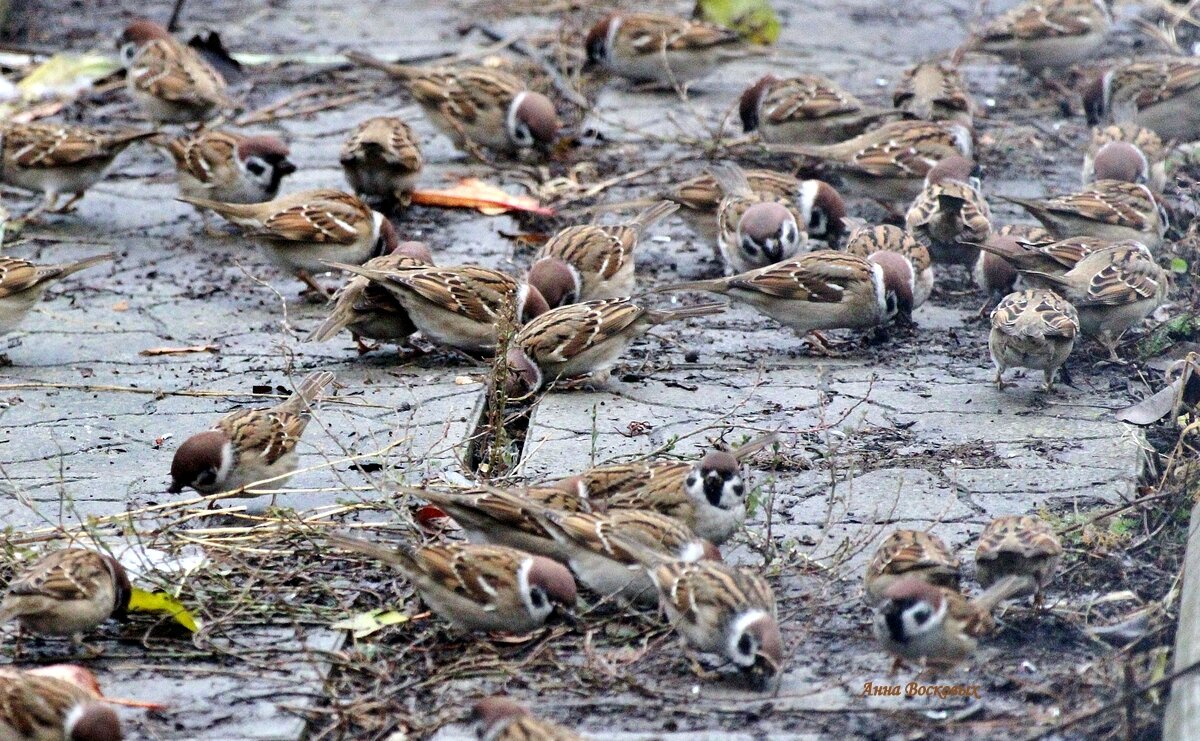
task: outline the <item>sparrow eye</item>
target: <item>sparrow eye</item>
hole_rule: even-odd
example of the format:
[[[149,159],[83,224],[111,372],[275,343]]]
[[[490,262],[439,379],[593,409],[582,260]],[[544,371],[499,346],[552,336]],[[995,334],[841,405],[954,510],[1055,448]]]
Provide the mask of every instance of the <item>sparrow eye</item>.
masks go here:
[[[137,53],[138,49],[137,45],[131,42],[125,44],[121,47],[119,56],[123,65],[127,67],[131,65]]]
[[[529,595],[529,599],[530,603],[534,608],[539,610],[544,608],[548,603],[548,602],[545,592],[539,587],[535,586],[530,588]]]
[[[737,645],[737,649],[742,655],[749,656],[753,655],[753,640],[749,634],[743,634],[738,641]]]
[[[914,622],[918,625],[923,625],[929,620],[932,615],[931,611],[927,606],[922,606],[915,610],[912,614]]]
[[[744,236],[741,241],[742,249],[745,253],[752,256],[758,254],[759,248],[753,239]]]
[[[254,158],[247,161],[246,168],[248,171],[255,175],[261,175],[266,171],[266,166],[260,161]]]

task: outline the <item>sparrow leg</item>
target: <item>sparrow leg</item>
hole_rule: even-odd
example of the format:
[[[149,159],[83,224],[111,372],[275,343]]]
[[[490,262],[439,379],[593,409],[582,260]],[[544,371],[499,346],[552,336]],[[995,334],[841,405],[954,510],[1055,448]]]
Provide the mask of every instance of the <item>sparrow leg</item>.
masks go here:
[[[897,675],[904,666],[903,660],[899,656],[895,656],[893,660],[892,664],[890,668],[889,675],[893,676]]]
[[[306,271],[301,270],[296,273],[296,277],[318,295],[326,300],[330,299],[332,296],[331,292],[326,289],[322,286]]]
[[[1002,391],[1011,384],[1005,382],[1002,378],[1003,371],[1001,368],[997,367],[995,376],[994,381],[996,385],[998,390]]]
[[[814,330],[805,335],[804,340],[810,347],[815,354],[826,357],[838,357],[842,354],[832,348],[837,343],[828,339],[819,331]]]
[[[1049,369],[1044,371],[1045,380],[1044,387],[1045,392],[1052,392],[1053,390],[1054,369]]]
[[[58,199],[58,194],[54,192],[46,192],[42,202],[24,215],[21,220],[27,223],[36,223],[44,213],[53,213],[55,205]]]
[[[51,210],[52,213],[63,214],[67,214],[73,212],[75,209],[75,204],[84,197],[84,192],[76,192],[62,205]]]

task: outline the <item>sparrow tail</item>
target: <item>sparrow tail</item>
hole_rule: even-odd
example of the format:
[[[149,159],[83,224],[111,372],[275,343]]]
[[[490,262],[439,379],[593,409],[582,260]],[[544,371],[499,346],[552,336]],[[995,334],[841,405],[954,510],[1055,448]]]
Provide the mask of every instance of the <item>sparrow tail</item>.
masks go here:
[[[336,547],[369,556],[382,562],[406,572],[416,572],[420,571],[419,565],[414,561],[410,553],[405,548],[393,548],[370,541],[351,536],[336,533],[325,536],[326,542]]]
[[[133,131],[114,134],[109,139],[109,143],[111,147],[123,149],[131,144],[140,140],[151,139],[156,139],[162,135],[156,131]]]
[[[638,214],[630,224],[632,226],[636,228],[639,234],[649,227],[678,210],[680,206],[679,204],[668,200],[663,200],[656,203]]]
[[[1030,590],[1035,586],[1031,577],[1023,575],[1010,575],[998,581],[982,593],[970,600],[983,610],[989,613],[1001,602],[1022,591]]]
[[[89,257],[74,263],[58,266],[56,278],[62,278],[100,263],[113,260],[116,253],[106,253]]]
[[[771,432],[759,436],[740,446],[731,452],[734,457],[740,461],[745,459],[757,452],[777,442],[779,435],[775,432]]]
[[[653,323],[658,324],[681,319],[705,316],[720,313],[729,307],[726,303],[711,302],[698,305],[669,310],[653,310],[648,313],[648,317]]]
[[[368,54],[354,51],[348,51],[343,55],[354,63],[380,70],[403,80],[407,80],[414,76],[414,67],[388,62]]]
[[[313,403],[321,394],[326,386],[334,380],[334,375],[327,371],[318,371],[308,375],[298,384],[292,394],[282,405],[291,408],[303,409]]]
[[[254,207],[259,204],[240,204],[228,203],[207,199],[195,198],[184,196],[177,196],[175,200],[191,204],[199,208],[212,211],[231,220],[238,219],[253,219]]]
[[[718,293],[726,293],[728,290],[728,285],[725,279],[710,279],[673,284],[657,288],[652,291],[656,293],[690,291],[700,291]]]
[[[709,168],[709,172],[716,180],[723,194],[727,196],[753,196],[753,191],[741,167],[733,163],[725,162],[715,164]]]

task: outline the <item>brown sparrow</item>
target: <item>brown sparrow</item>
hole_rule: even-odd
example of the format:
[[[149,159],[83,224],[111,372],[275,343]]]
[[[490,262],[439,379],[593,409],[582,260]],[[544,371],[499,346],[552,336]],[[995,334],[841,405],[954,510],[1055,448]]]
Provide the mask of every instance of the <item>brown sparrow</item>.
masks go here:
[[[781,78],[768,74],[746,89],[739,99],[739,113],[745,133],[758,132],[763,141],[773,143],[834,144],[861,134],[871,126],[904,115],[896,110],[869,106],[825,77],[817,75],[803,75]]]
[[[303,379],[288,399],[269,409],[242,409],[223,417],[212,429],[192,435],[177,450],[172,461],[170,493],[178,493],[188,486],[204,495],[237,490],[240,496],[258,496],[244,490],[257,482],[271,479],[269,488],[282,487],[298,467],[299,455],[296,447],[310,419],[310,408],[334,377],[329,372],[314,372]]]
[[[1000,56],[1011,63],[1018,64],[1034,72],[1050,69],[1062,69],[1086,60],[1098,49],[1111,27],[1113,20],[1106,0],[1027,0],[985,25],[972,39],[971,49]]]
[[[1043,592],[1053,578],[1063,551],[1059,538],[1049,524],[1035,516],[1012,516],[997,517],[983,530],[975,554],[978,581],[985,588],[1008,576],[1017,576],[1024,581],[1024,589],[1012,593],[1013,597],[1033,595],[1035,605],[1042,606]]]
[[[1200,61],[1193,57],[1176,56],[1150,59],[1140,59],[1117,65],[1087,83],[1081,92],[1089,124],[1095,125],[1105,122],[1135,124],[1152,130],[1164,140],[1191,141],[1200,138]]]
[[[151,120],[163,123],[188,123],[206,120],[223,108],[233,108],[234,104],[226,94],[226,81],[196,50],[177,41],[162,27],[148,20],[140,20],[128,25],[118,41],[121,59],[127,71],[127,89],[131,97]]]
[[[545,95],[527,89],[523,82],[508,73],[487,67],[475,66],[426,68],[389,63],[361,53],[350,52],[345,55],[354,62],[379,69],[401,81],[435,126],[454,141],[455,146],[481,159],[486,159],[480,148],[507,155],[521,155],[535,149],[545,154],[556,139],[561,125],[553,104]]]
[[[944,587],[957,590],[961,579],[959,559],[954,556],[941,538],[931,533],[922,531],[901,529],[895,531],[884,540],[875,552],[867,566],[864,580],[866,601],[873,605],[883,601],[885,590],[901,578],[916,578],[936,587]]]
[[[1075,237],[1063,240],[1059,240],[1043,230],[1030,236],[1013,236],[1013,232],[1006,233],[1003,228],[980,247],[983,253],[993,255],[1014,271],[1023,274],[1024,280],[1032,286],[1039,288],[1053,288],[1052,284],[1040,279],[1037,275],[1044,273],[1062,276],[1089,254],[1112,245],[1111,241],[1090,237]]]
[[[67,548],[46,554],[16,576],[9,584],[0,605],[0,624],[16,619],[22,628],[44,636],[68,636],[78,643],[83,634],[92,630],[110,618],[124,616],[131,596],[131,585],[124,569],[112,556],[83,548]]]
[[[1078,311],[1079,329],[1084,335],[1096,338],[1109,351],[1111,360],[1117,360],[1116,346],[1123,332],[1139,323],[1165,301],[1169,288],[1169,276],[1156,262],[1144,244],[1126,240],[1098,250],[1081,259],[1076,266],[1061,276],[1033,271],[1025,273],[1046,282]]]
[[[717,243],[727,274],[741,273],[788,259],[808,248],[808,236],[804,227],[806,220],[789,198],[758,193],[753,190],[740,167],[730,162],[712,166],[710,173],[715,179],[723,195],[717,210],[718,238]]]
[[[511,398],[534,393],[559,380],[599,374],[609,368],[633,341],[655,326],[666,322],[721,313],[726,304],[712,303],[670,310],[650,309],[628,298],[615,298],[573,304],[551,309],[523,326],[512,338],[507,353],[507,374],[506,390]]]
[[[991,297],[1001,297],[1013,291],[1018,277],[1018,270],[1015,264],[1006,258],[1002,245],[1018,245],[1015,249],[1040,248],[1058,241],[1052,234],[1040,225],[1020,224],[1006,224],[993,232],[987,243],[975,246],[980,248],[979,256],[971,271],[975,284]],[[985,245],[995,246],[999,249],[988,250]]]
[[[975,244],[986,241],[991,231],[991,212],[980,190],[981,169],[971,160],[960,156],[952,156],[940,161],[928,172],[923,190],[913,202],[905,216],[906,229],[929,249],[932,259],[940,263],[955,263],[971,266],[978,261],[979,251]]]
[[[614,13],[595,24],[586,36],[585,47],[588,64],[597,66],[612,74],[634,81],[670,87],[704,77],[720,60],[724,51],[742,48],[742,42],[736,32],[702,21],[685,19],[677,16],[651,13]]]
[[[538,286],[518,281],[505,273],[478,266],[379,269],[331,262],[332,266],[365,278],[388,291],[404,309],[415,326],[431,341],[471,354],[490,354],[496,350],[498,327],[502,321],[520,325],[547,311],[548,306]],[[548,287],[547,292],[554,292],[554,287]]]
[[[969,600],[957,590],[932,585],[916,577],[904,577],[889,585],[883,592],[883,602],[876,608],[873,627],[875,637],[882,647],[895,657],[893,672],[906,661],[916,663],[923,661],[932,667],[949,669],[966,659],[975,650],[979,638],[989,633],[995,626],[990,612],[1003,600],[1021,588],[1021,580],[1015,577],[1004,578],[983,593]]]
[[[928,299],[934,286],[934,273],[928,249],[909,233],[899,227],[888,225],[858,227],[849,234],[845,248],[846,252],[873,262],[881,260],[901,260],[904,264],[895,269],[899,274],[912,276],[912,280],[905,288],[897,291],[897,309],[901,316],[911,318],[911,313]]]
[[[341,149],[339,158],[347,180],[353,191],[361,197],[404,204],[408,202],[423,165],[423,158],[412,130],[405,122],[396,117],[378,116],[365,120],[353,129]]]
[[[169,140],[164,145],[175,163],[180,194],[187,197],[205,199],[227,203],[258,203],[275,199],[283,177],[296,172],[296,167],[288,158],[290,151],[286,144],[274,136],[249,136],[218,130],[203,130],[198,133]]]
[[[1004,389],[1003,373],[1010,367],[1021,367],[1045,371],[1045,391],[1052,390],[1054,374],[1066,361],[1071,351],[1080,328],[1079,316],[1074,306],[1052,291],[1036,288],[1008,294],[991,313],[990,321],[989,350],[996,369],[995,381],[999,389]]]
[[[969,128],[956,122],[894,121],[841,143],[826,145],[769,145],[772,151],[799,155],[815,160],[842,177],[845,188],[859,195],[886,202],[910,202],[920,194],[926,175],[941,160],[954,155],[972,157],[972,134]]]
[[[893,92],[893,104],[895,108],[927,121],[951,121],[959,123],[969,128],[973,127],[974,102],[968,92],[956,64],[950,61],[935,61],[922,62],[905,71]]]
[[[1085,154],[1082,171],[1082,185],[1087,186],[1096,180],[1095,169],[1095,162],[1099,152],[1115,142],[1124,142],[1132,145],[1147,162],[1146,173],[1138,172],[1133,179],[1116,177],[1148,185],[1154,192],[1162,192],[1166,182],[1165,162],[1167,151],[1161,138],[1151,130],[1131,123],[1126,123],[1093,128],[1089,148]],[[1112,158],[1114,153],[1110,148],[1105,156]],[[1136,179],[1145,175],[1145,181]]]
[[[17,258],[0,256],[0,335],[7,334],[15,329],[42,297],[50,285],[76,272],[113,259],[113,252],[91,257],[74,263],[54,265],[39,265]]]
[[[566,607],[575,606],[576,585],[569,569],[548,558],[501,546],[448,543],[427,545],[416,548],[392,548],[361,539],[335,534],[326,538],[334,546],[366,555],[388,564],[405,575],[430,610],[459,630],[467,632],[488,632],[495,631],[524,634],[543,626],[557,602]]]
[[[102,179],[117,156],[136,141],[156,136],[156,132],[121,131],[108,132],[58,124],[40,123],[7,123],[0,126],[0,182],[44,194],[44,202],[25,218],[29,219],[44,211],[67,213],[86,191]],[[58,197],[64,193],[72,196],[61,207],[57,206]]]
[[[477,726],[477,736],[480,741],[583,741],[583,737],[573,731],[555,723],[534,716],[524,707],[514,701],[502,696],[493,696],[477,702],[472,709],[470,721]]]
[[[999,196],[1003,199],[1020,205],[1059,238],[1078,236],[1090,236],[1108,240],[1137,240],[1152,249],[1160,246],[1168,226],[1168,219],[1165,211],[1151,190],[1144,185],[1112,179],[1099,179],[1079,192],[1052,196],[1042,199],[1031,199]]]
[[[327,271],[331,262],[359,265],[371,258],[392,252],[399,242],[395,229],[386,217],[352,195],[333,189],[317,189],[288,194],[270,201],[248,204],[227,203],[183,196],[177,199],[204,209],[212,210],[262,243],[275,263],[294,275],[317,293],[328,294],[312,275]]]
[[[401,343],[418,330],[406,310],[389,290],[361,275],[354,275],[333,297],[334,305],[327,319],[307,337],[306,341],[324,342],[346,329],[350,330],[361,354],[371,350],[364,340]],[[432,255],[427,245],[422,242],[407,241],[399,244],[392,253],[368,260],[362,267],[368,270],[397,272],[434,265]]]
[[[565,228],[554,235],[539,250],[529,271],[530,283],[567,290],[558,293],[543,293],[550,308],[581,301],[614,298],[632,295],[636,288],[634,251],[644,231],[677,210],[679,205],[668,201],[661,201],[641,213],[632,221],[616,225],[578,225]]]
[[[50,672],[60,667],[50,666],[39,670],[19,671],[10,667],[0,668],[0,739],[7,741],[119,741],[123,738],[119,719],[116,713],[98,697],[93,676],[87,674],[92,686],[77,682],[72,673]]]

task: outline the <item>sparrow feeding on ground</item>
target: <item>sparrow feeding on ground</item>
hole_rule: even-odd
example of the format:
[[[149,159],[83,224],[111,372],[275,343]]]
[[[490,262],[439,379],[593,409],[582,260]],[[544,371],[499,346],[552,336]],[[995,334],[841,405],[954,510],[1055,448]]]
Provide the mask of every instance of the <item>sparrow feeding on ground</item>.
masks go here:
[[[911,319],[911,313],[929,298],[934,284],[934,273],[928,249],[909,233],[898,227],[890,225],[872,226],[861,226],[852,231],[847,239],[845,251],[849,254],[864,258],[870,261],[893,260],[898,259],[907,263],[896,269],[898,273],[912,275],[912,282],[908,291],[897,291],[898,313]]]
[[[903,578],[916,578],[936,587],[944,587],[957,590],[961,579],[959,559],[954,556],[941,538],[931,533],[922,531],[901,529],[895,531],[884,540],[875,552],[867,566],[864,581],[866,601],[870,604],[877,604],[883,600],[885,591],[897,581]]]
[[[39,265],[17,258],[0,256],[0,336],[13,331],[40,300],[50,285],[74,273],[114,258],[113,252],[91,257],[74,263],[51,265]]]
[[[520,325],[547,311],[548,306],[539,287],[530,283],[520,282],[505,273],[477,266],[381,269],[331,263],[332,266],[363,277],[389,292],[404,309],[415,326],[430,340],[469,354],[490,354],[496,350],[500,323]],[[547,292],[555,293],[556,287],[549,286]]]
[[[1134,241],[1124,241],[1095,251],[1080,260],[1076,266],[1062,275],[1030,271],[1026,273],[1047,283],[1078,311],[1079,329],[1084,335],[1096,338],[1109,351],[1111,360],[1117,360],[1116,345],[1124,331],[1138,324],[1165,300],[1169,289],[1169,275],[1156,262],[1145,245]]]
[[[41,670],[19,671],[10,667],[0,668],[0,739],[7,741],[119,741],[123,738],[119,719],[116,713],[99,699],[92,678],[91,686],[77,684],[70,673],[54,674],[44,671],[59,668],[52,665]]]
[[[1124,142],[1132,145],[1147,162],[1146,173],[1138,172],[1135,178],[1117,178],[1146,183],[1154,192],[1161,192],[1166,184],[1166,176],[1165,163],[1167,151],[1161,138],[1152,130],[1128,123],[1093,128],[1091,140],[1083,162],[1081,183],[1085,187],[1096,180],[1096,159],[1102,149],[1106,149],[1106,156],[1110,158],[1115,154],[1109,145],[1118,142]],[[1145,176],[1144,182],[1136,178]]]
[[[332,298],[334,305],[327,319],[307,337],[306,341],[324,342],[346,329],[350,330],[361,354],[372,349],[363,340],[401,343],[418,330],[407,311],[389,290],[361,275],[354,275]],[[421,242],[407,241],[399,244],[392,253],[369,260],[362,265],[365,270],[394,272],[433,266],[433,258],[428,246]]]
[[[487,159],[480,148],[505,155],[520,156],[533,150],[545,154],[556,139],[561,125],[552,102],[542,94],[530,90],[516,77],[500,70],[478,66],[446,67],[419,67],[388,63],[365,54],[350,52],[345,55],[352,61],[381,70],[402,82],[433,123],[461,149],[480,159]]]
[[[1035,516],[1020,516],[1012,515],[995,518],[982,532],[975,554],[978,581],[986,589],[1004,577],[1015,576],[1023,580],[1025,587],[1012,593],[1012,597],[1033,595],[1035,605],[1042,606],[1043,592],[1053,578],[1063,551],[1059,538],[1049,524]]]
[[[1039,278],[1039,274],[1044,273],[1061,276],[1077,265],[1079,261],[1091,253],[1112,245],[1112,241],[1091,237],[1075,237],[1063,240],[1059,240],[1043,230],[1018,237],[1018,232],[1002,229],[980,246],[984,254],[994,256],[1015,273],[1021,273],[1024,281],[1033,287],[1053,289],[1053,285]]]
[[[731,162],[712,166],[710,173],[718,184],[723,195],[717,210],[718,236],[717,245],[728,274],[741,273],[788,259],[807,248],[808,236],[804,228],[806,220],[789,198],[755,193],[741,168]]]
[[[6,123],[0,126],[0,182],[44,194],[44,202],[24,218],[29,219],[44,211],[67,213],[87,190],[101,180],[117,156],[135,142],[155,136],[155,132],[124,131],[108,132],[58,124],[42,123]],[[69,200],[61,206],[56,205],[61,194],[70,194]]]
[[[1200,60],[1186,55],[1136,60],[1117,65],[1086,83],[1081,92],[1089,124],[1095,125],[1108,122],[1120,124],[1130,123],[1150,129],[1165,140],[1192,141],[1200,137]]]
[[[178,493],[188,486],[205,495],[238,490],[240,496],[258,496],[243,490],[255,483],[271,479],[268,488],[281,488],[298,467],[299,455],[297,445],[310,419],[310,407],[334,378],[329,372],[314,372],[302,380],[288,399],[269,409],[242,409],[225,416],[211,429],[191,436],[177,450],[172,461],[170,493]]]
[[[1136,240],[1153,249],[1159,246],[1168,227],[1168,219],[1165,210],[1148,187],[1140,184],[1110,179],[1099,179],[1079,192],[1052,196],[1042,199],[1030,199],[1001,196],[1003,199],[1020,205],[1059,238],[1078,236],[1090,236],[1110,240]]]
[[[632,342],[653,327],[667,322],[719,313],[727,307],[723,304],[712,303],[670,310],[650,309],[628,298],[614,298],[567,305],[550,310],[527,323],[512,337],[507,354],[506,392],[511,398],[534,393],[559,380],[598,374],[609,369]]]
[[[556,295],[552,293],[543,296],[551,308],[581,301],[615,298],[632,295],[636,288],[634,252],[644,231],[677,210],[679,205],[668,201],[661,201],[641,213],[632,221],[616,225],[578,225],[565,228],[554,235],[539,250],[529,271],[529,281],[535,284],[567,290]]]
[[[1027,0],[987,24],[975,34],[970,43],[970,49],[1000,56],[1011,63],[1020,65],[1033,72],[1049,69],[1062,69],[1087,60],[1103,42],[1114,21],[1106,0]]]
[[[379,116],[367,119],[353,129],[341,149],[339,157],[347,181],[355,193],[366,199],[377,199],[381,202],[407,204],[423,165],[423,158],[411,128],[398,117]]]
[[[927,121],[950,121],[959,123],[969,128],[973,127],[974,101],[970,96],[957,66],[953,61],[935,61],[922,62],[905,71],[893,92],[893,104],[895,108]]]
[[[723,53],[743,47],[737,32],[712,24],[671,15],[647,13],[615,13],[596,23],[585,37],[585,48],[588,64],[597,66],[612,74],[637,82],[666,87],[681,85],[704,76],[720,61]]]
[[[988,239],[991,231],[991,215],[989,207],[980,190],[981,169],[971,160],[960,156],[951,156],[939,162],[928,172],[924,188],[907,211],[905,221],[907,230],[928,248],[933,260],[940,263],[954,263],[972,266],[978,261],[979,249],[975,245]]]
[[[1012,245],[1014,250],[1037,249],[1055,243],[1058,239],[1040,225],[1022,224],[1006,224],[993,231],[986,244],[974,245],[979,248],[979,256],[972,270],[972,276],[976,285],[991,297],[998,299],[1013,291],[1018,277],[1018,269],[1015,262],[1008,259],[1008,246]]]
[[[0,602],[0,624],[16,619],[23,629],[45,636],[68,636],[78,643],[84,635],[110,618],[124,616],[131,596],[131,585],[124,569],[112,556],[81,548],[67,548],[46,554],[20,573],[8,584],[6,592]]]
[[[893,109],[867,106],[857,98],[828,79],[818,75],[802,75],[785,78],[766,75],[744,90],[740,98],[739,111],[743,129],[747,133],[758,132],[763,141],[773,143],[832,144],[844,141],[862,133],[871,126],[887,120],[902,117],[903,113]]]
[[[312,276],[329,270],[328,263],[359,265],[371,258],[393,252],[399,242],[395,229],[386,217],[352,195],[333,189],[317,189],[288,194],[270,201],[250,204],[225,203],[200,198],[182,197],[178,199],[204,209],[212,210],[264,245],[273,261],[319,294],[329,294]]]
[[[1052,291],[1036,288],[1008,294],[992,312],[990,320],[989,350],[996,369],[995,381],[999,389],[1004,389],[1003,373],[1012,366],[1045,371],[1045,390],[1052,390],[1054,374],[1069,356],[1080,328],[1080,321],[1076,308]]]
[[[163,123],[188,123],[207,120],[221,108],[233,108],[234,104],[226,94],[226,80],[196,50],[177,41],[162,27],[148,20],[140,20],[128,25],[118,41],[122,63],[127,69],[126,86],[131,97],[151,120]]]
[[[971,129],[957,122],[893,121],[844,142],[827,145],[801,145],[791,144],[769,145],[772,151],[803,156],[816,161],[842,178],[845,190],[850,190],[858,195],[889,203],[912,201],[921,192],[926,174],[941,160],[956,155],[971,158],[973,149]]]
[[[296,172],[296,166],[288,159],[290,151],[287,145],[277,137],[264,135],[250,136],[217,130],[203,130],[198,133],[169,140],[164,145],[174,162],[177,172],[179,191],[182,196],[228,203],[259,203],[276,198],[283,177]]]
[[[576,600],[576,582],[566,567],[548,558],[501,546],[449,543],[428,545],[417,548],[402,547],[394,549],[368,541],[341,535],[331,535],[326,538],[331,545],[370,556],[405,574],[430,610],[459,630],[467,632],[486,632],[495,631],[524,634],[543,626],[556,604],[573,607]]]
[[[583,737],[563,726],[534,716],[524,707],[514,701],[502,696],[493,696],[477,702],[471,711],[470,722],[477,726],[476,734],[480,741],[583,741]]]

